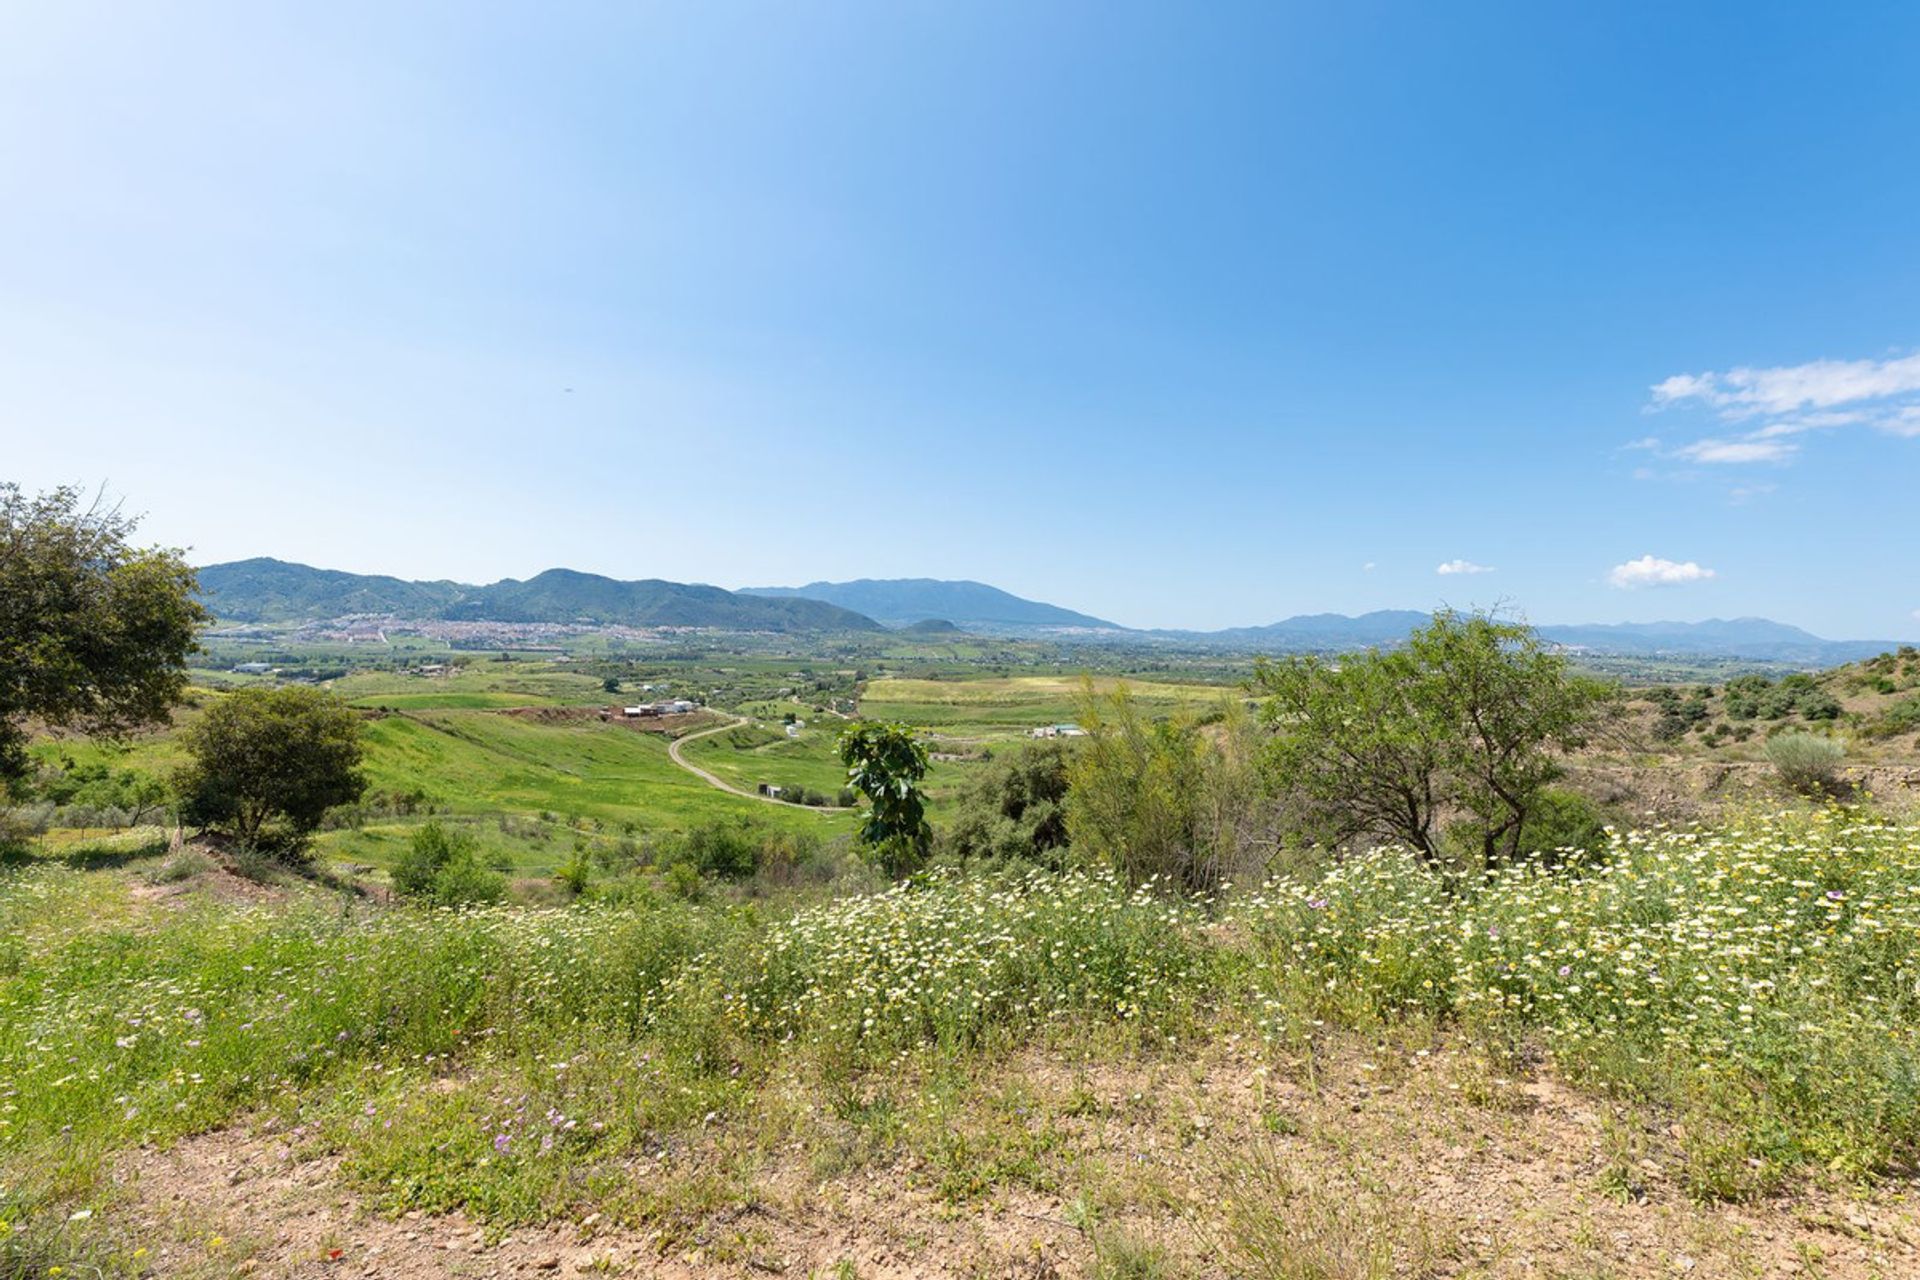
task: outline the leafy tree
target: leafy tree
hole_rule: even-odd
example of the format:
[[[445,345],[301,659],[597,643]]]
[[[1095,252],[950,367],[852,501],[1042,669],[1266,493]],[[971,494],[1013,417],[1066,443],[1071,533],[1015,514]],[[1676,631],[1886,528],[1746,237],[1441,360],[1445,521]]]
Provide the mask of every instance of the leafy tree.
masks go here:
[[[1540,856],[1552,863],[1564,849],[1594,853],[1606,848],[1609,837],[1607,817],[1598,805],[1581,793],[1549,786],[1536,797],[1518,845],[1519,854]],[[1481,849],[1484,833],[1477,823],[1467,822],[1449,833],[1457,845],[1472,850]]]
[[[604,692],[611,694],[620,692],[621,687],[621,682],[619,678],[612,676],[608,676],[602,680],[602,688]]]
[[[866,797],[869,805],[856,837],[868,856],[891,875],[906,874],[922,865],[931,847],[932,833],[925,816],[925,798],[920,784],[929,769],[928,754],[909,726],[864,721],[845,730],[839,741],[840,757],[848,769],[847,783]]]
[[[327,809],[357,801],[367,786],[359,767],[362,755],[359,717],[340,700],[312,687],[290,686],[280,688],[239,690],[222,698],[182,735],[191,760],[175,777],[186,821],[227,832],[247,845],[280,842],[295,846],[319,824]]]
[[[1273,733],[1266,756],[1275,780],[1306,804],[1329,839],[1369,836],[1400,840],[1436,861],[1444,855],[1439,822],[1458,813],[1479,831],[1479,855],[1489,863],[1514,857],[1525,845],[1526,826],[1547,786],[1562,776],[1561,755],[1584,744],[1615,700],[1612,686],[1573,674],[1567,661],[1523,625],[1443,610],[1398,649],[1348,655],[1333,664],[1309,656],[1258,664],[1252,687],[1265,698],[1263,716]]]
[[[84,506],[78,489],[60,488],[30,499],[16,485],[0,483],[0,784],[15,790],[27,772],[25,723],[29,718],[93,733],[114,734],[164,719],[182,694],[186,657],[194,648],[196,630],[209,616],[196,599],[196,577],[177,550],[132,548],[127,541],[138,523],[116,511]]]
[[[1069,787],[1070,755],[1062,742],[1051,741],[1031,746],[995,762],[962,792],[954,821],[941,832],[941,846],[964,859],[1022,859],[1054,864],[1068,845],[1066,803]]]

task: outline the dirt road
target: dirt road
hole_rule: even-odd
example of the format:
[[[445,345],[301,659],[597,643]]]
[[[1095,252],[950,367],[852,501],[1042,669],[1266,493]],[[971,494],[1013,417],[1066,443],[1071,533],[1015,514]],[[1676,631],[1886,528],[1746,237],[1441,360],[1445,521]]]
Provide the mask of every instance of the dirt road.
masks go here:
[[[815,806],[801,805],[737,787],[684,758],[680,749],[686,744],[706,737],[750,724],[749,717],[736,717],[726,723],[672,740],[669,745],[669,756],[675,764],[706,782],[710,786],[733,795],[769,804],[798,809],[823,815],[849,811],[841,806]]]

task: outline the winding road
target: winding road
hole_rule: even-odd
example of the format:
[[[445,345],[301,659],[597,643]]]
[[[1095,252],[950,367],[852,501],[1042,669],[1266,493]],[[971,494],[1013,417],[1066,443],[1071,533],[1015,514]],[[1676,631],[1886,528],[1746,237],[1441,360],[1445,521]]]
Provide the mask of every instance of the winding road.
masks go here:
[[[752,723],[751,718],[739,716],[719,725],[670,740],[668,750],[670,758],[675,764],[704,781],[712,787],[736,796],[765,803],[807,811],[825,816],[852,810],[839,806],[815,806],[803,805],[750,791],[735,786],[684,758],[680,750],[685,744]]]

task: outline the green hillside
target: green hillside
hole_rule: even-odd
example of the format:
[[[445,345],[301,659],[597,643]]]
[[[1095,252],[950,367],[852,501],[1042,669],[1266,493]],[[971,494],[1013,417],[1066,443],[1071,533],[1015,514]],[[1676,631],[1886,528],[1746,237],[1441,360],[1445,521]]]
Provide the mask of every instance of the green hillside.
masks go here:
[[[734,593],[717,587],[656,580],[626,581],[564,569],[551,569],[525,581],[509,579],[481,587],[443,581],[413,582],[387,576],[354,574],[263,558],[206,566],[198,571],[203,599],[218,617],[231,622],[278,623],[325,620],[354,614],[388,614],[403,618],[530,623],[577,623],[647,627],[684,627],[777,632],[826,631],[873,632],[883,629],[869,617],[832,604],[810,599],[768,599]]]

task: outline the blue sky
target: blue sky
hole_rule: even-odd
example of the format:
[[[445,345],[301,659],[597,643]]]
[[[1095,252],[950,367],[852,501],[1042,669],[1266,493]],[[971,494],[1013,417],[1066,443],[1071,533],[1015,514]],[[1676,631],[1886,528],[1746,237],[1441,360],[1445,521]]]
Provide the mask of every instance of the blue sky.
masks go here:
[[[1544,622],[1764,614],[1846,638],[1920,635],[1920,76],[1920,6],[1885,5],[608,5],[70,5],[0,13],[0,478],[106,486],[201,562],[264,554],[354,570],[485,581],[555,566],[743,586],[862,576],[971,577],[1135,625],[1227,626],[1315,611],[1505,602]]]

